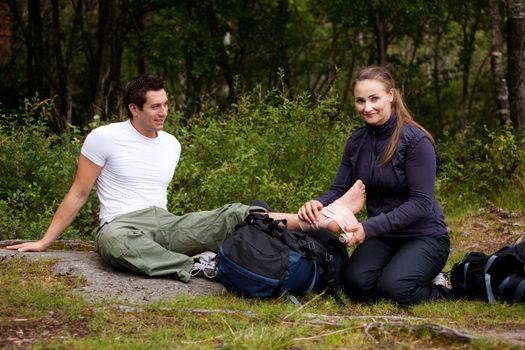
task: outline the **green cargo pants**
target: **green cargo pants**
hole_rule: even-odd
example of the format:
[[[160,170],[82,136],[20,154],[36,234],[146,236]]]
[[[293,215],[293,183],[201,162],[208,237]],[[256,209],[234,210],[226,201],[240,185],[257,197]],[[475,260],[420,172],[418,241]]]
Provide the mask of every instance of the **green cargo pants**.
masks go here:
[[[156,207],[151,207],[120,216],[98,228],[95,242],[97,251],[103,260],[120,269],[130,270],[137,273],[152,276],[171,275],[185,282],[190,280],[190,271],[193,265],[192,256],[208,250],[216,251],[221,243],[248,214],[251,210],[262,211],[260,207],[251,207],[238,203],[233,203],[213,210],[190,213],[180,216],[174,215],[163,209]]]

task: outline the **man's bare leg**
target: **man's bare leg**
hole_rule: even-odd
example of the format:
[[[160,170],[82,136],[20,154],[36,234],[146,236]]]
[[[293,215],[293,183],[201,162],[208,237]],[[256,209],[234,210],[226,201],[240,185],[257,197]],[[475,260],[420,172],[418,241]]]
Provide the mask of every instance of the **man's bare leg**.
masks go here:
[[[302,231],[301,224],[300,226],[298,215],[294,213],[283,213],[272,212],[262,213],[266,214],[271,218],[275,220],[286,220],[287,222],[287,227],[292,230],[297,231]],[[328,229],[329,230],[334,233],[338,231],[338,226],[335,231]]]
[[[298,214],[271,212],[267,213],[273,220],[286,220],[288,228],[292,230],[298,230],[306,232],[317,229],[326,229],[334,233],[344,229],[346,227],[355,227],[358,222],[354,214],[360,211],[364,205],[364,199],[365,187],[361,180],[357,180],[355,184],[341,197],[326,207],[321,210],[321,218],[318,223],[312,225],[305,221],[298,218]]]

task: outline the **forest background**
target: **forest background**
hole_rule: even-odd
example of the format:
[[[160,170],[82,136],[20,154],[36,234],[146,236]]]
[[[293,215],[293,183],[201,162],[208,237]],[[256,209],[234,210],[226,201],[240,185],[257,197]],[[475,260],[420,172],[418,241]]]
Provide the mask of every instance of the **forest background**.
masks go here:
[[[361,122],[353,109],[351,80],[358,68],[375,63],[390,67],[416,119],[435,136],[442,161],[437,183],[437,195],[448,217],[489,203],[519,211],[525,207],[525,158],[523,147],[525,124],[525,1],[469,0],[403,0],[391,1],[303,0],[145,1],[123,0],[5,0],[0,2],[0,205],[0,239],[40,237],[74,177],[80,146],[86,134],[94,127],[126,118],[121,98],[124,83],[139,73],[163,75],[167,80],[172,112],[165,129],[180,138],[184,153],[169,191],[169,209],[175,213],[208,209],[230,202],[245,202],[261,197],[280,211],[295,211],[301,203],[322,193],[334,177],[346,138]],[[98,219],[98,203],[93,195],[63,237],[91,238]]]

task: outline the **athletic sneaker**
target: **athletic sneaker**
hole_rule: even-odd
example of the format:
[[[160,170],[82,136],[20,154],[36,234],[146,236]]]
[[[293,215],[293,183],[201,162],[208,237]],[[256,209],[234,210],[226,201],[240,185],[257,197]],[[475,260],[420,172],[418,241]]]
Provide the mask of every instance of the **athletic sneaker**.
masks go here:
[[[194,259],[194,263],[190,273],[194,277],[203,277],[211,279],[215,279],[217,272],[217,254],[211,251],[207,251],[193,257]]]
[[[451,289],[451,287],[448,280],[448,276],[444,273],[440,273],[432,280],[432,284],[445,287],[445,288],[450,289]]]

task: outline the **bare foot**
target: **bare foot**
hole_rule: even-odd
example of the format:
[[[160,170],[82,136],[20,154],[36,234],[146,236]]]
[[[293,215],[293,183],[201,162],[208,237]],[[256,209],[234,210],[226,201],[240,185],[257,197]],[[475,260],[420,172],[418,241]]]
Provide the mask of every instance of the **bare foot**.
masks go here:
[[[344,195],[337,199],[337,200],[350,210],[353,214],[357,214],[363,207],[365,202],[365,186],[363,182],[358,179],[352,186]]]

